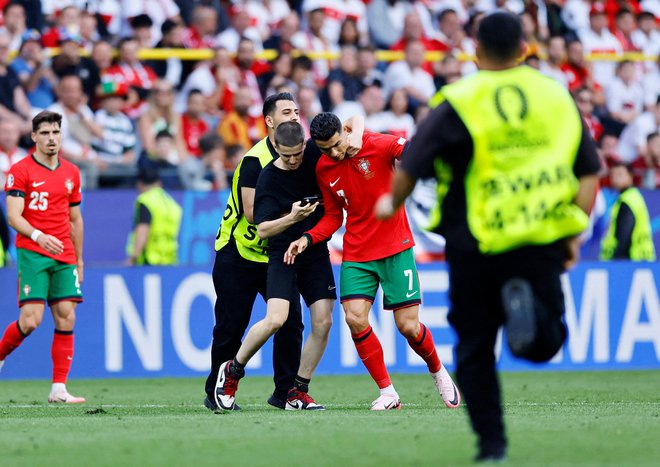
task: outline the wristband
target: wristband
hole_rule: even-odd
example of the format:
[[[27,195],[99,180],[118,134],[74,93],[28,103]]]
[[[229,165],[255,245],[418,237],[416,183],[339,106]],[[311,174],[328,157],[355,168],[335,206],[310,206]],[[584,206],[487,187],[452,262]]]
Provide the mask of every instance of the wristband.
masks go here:
[[[306,233],[302,235],[307,239],[308,243],[308,247],[312,245],[312,236]]]
[[[44,233],[37,229],[35,229],[32,233],[30,237],[36,243],[40,235],[42,235],[42,233]]]

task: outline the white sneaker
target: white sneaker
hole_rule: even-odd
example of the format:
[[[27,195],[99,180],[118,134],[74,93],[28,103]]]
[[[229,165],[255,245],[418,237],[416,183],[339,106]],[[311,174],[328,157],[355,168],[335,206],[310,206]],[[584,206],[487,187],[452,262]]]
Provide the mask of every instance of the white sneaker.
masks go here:
[[[76,404],[85,403],[86,399],[82,397],[77,397],[70,394],[65,390],[55,393],[51,393],[48,398],[48,403],[55,403]]]
[[[371,410],[379,411],[382,410],[397,410],[401,409],[401,404],[399,396],[396,394],[381,394],[377,399],[372,402]]]
[[[431,375],[434,380],[436,387],[442,398],[445,404],[449,408],[457,408],[460,404],[461,398],[458,390],[451,377],[443,365],[438,373],[432,373]]]

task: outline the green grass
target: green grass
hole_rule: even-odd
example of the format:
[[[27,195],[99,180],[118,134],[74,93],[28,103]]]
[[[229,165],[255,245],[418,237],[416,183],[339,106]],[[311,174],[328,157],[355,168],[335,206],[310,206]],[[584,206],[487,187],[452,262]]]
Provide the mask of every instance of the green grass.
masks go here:
[[[0,381],[0,466],[12,466],[217,466],[234,465],[257,466],[381,466],[469,465],[474,452],[474,437],[469,427],[465,408],[451,411],[442,407],[428,375],[393,375],[404,405],[403,410],[377,413],[368,411],[370,401],[378,395],[369,377],[317,377],[310,388],[315,398],[328,406],[327,412],[282,412],[264,404],[273,386],[268,378],[249,377],[241,382],[237,400],[245,410],[237,413],[213,414],[201,406],[203,379],[103,380],[72,381],[69,386],[73,393],[86,396],[89,402],[81,406],[49,406],[45,401],[50,383],[41,381]],[[507,431],[510,442],[508,465],[533,465],[648,466],[660,464],[660,371],[618,372],[512,373],[502,375],[506,404]]]

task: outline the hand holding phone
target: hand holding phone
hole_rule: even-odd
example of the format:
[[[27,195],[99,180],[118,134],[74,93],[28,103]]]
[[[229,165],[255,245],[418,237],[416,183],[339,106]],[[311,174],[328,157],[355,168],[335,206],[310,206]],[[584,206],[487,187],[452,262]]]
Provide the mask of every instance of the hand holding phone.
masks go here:
[[[314,196],[304,197],[301,201],[301,207],[308,206],[306,205],[314,204],[320,201],[320,197],[317,195],[312,195]]]

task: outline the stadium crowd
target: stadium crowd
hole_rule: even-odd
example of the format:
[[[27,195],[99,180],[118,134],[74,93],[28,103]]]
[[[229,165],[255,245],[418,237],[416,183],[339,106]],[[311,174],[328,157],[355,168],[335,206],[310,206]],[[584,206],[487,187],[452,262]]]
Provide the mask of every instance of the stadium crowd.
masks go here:
[[[290,90],[297,98],[304,128],[320,111],[333,111],[343,120],[355,114],[364,114],[366,129],[410,138],[429,108],[427,103],[440,87],[474,71],[475,30],[484,14],[499,8],[520,15],[528,47],[526,63],[567,86],[600,149],[605,185],[608,167],[622,160],[635,168],[635,184],[648,188],[660,187],[660,0],[335,0],[331,2],[316,0],[97,0],[0,0],[0,183],[11,165],[31,151],[30,119],[43,108],[64,114],[61,155],[80,167],[85,188],[132,186],[139,168],[159,167],[165,187],[204,190],[226,188],[233,170],[245,151],[267,134],[260,112],[265,95]],[[209,49],[209,60],[193,60],[167,49]],[[152,49],[148,59],[139,58],[143,49]]]

